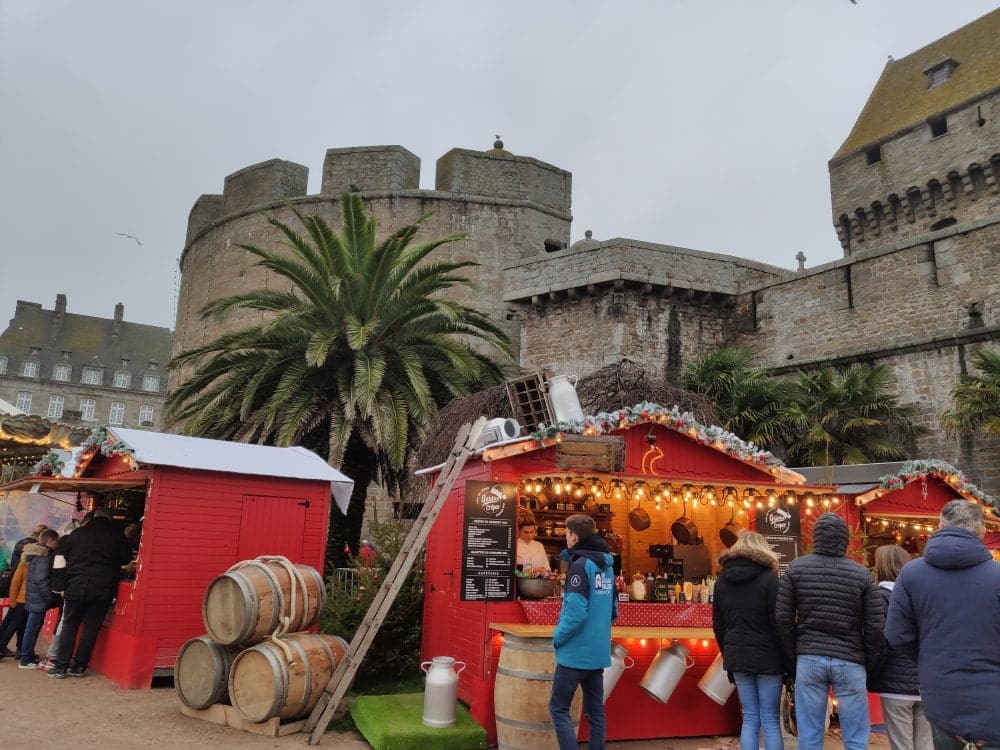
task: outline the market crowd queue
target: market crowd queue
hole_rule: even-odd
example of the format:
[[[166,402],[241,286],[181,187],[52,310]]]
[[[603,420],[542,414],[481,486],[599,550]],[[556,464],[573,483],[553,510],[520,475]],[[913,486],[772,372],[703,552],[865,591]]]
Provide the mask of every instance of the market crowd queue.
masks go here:
[[[7,647],[13,635],[18,634],[16,657],[21,668],[30,669],[43,668],[52,678],[84,677],[104,619],[116,594],[119,579],[134,557],[132,546],[112,521],[110,511],[100,507],[85,516],[80,527],[61,537],[53,530],[41,526],[34,530],[34,539],[25,541],[11,558],[19,561],[11,582],[9,601],[12,605],[0,626],[0,659],[9,654]],[[34,650],[46,611],[62,607],[60,620],[45,659],[40,659]]]

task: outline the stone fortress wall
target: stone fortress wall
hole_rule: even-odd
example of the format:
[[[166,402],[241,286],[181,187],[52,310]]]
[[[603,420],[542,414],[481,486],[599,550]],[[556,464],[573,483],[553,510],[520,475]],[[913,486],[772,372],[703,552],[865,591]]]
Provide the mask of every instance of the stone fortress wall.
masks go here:
[[[319,195],[306,195],[307,167],[273,159],[227,176],[222,194],[199,197],[189,216],[173,354],[205,342],[224,330],[214,321],[202,321],[196,312],[211,299],[275,283],[238,246],[239,242],[275,246],[279,238],[260,212],[291,222],[288,204],[339,225],[339,195],[357,189],[385,234],[433,210],[422,236],[428,239],[461,232],[466,238],[441,249],[438,260],[474,260],[482,264],[471,272],[479,290],[455,292],[461,300],[486,312],[511,335],[523,370],[543,368],[580,376],[624,356],[641,362],[654,372],[673,377],[689,362],[726,344],[751,346],[760,365],[790,376],[800,369],[864,363],[889,365],[901,402],[917,406],[919,421],[933,431],[916,446],[916,457],[949,459],[990,492],[1000,492],[1000,440],[951,440],[939,429],[940,414],[951,405],[951,393],[978,348],[1000,342],[1000,81],[990,80],[972,96],[935,114],[946,119],[948,133],[936,135],[930,119],[863,141],[870,104],[879,98],[879,85],[840,153],[830,163],[832,218],[845,258],[815,268],[793,271],[726,255],[627,239],[596,240],[589,235],[570,246],[571,175],[557,167],[495,147],[483,152],[454,148],[437,161],[435,190],[419,190],[420,159],[399,145],[328,150]],[[943,39],[969,44],[969,28],[988,38],[1000,20],[998,11]],[[229,325],[260,323],[247,313]],[[929,47],[911,56],[938,54]],[[986,64],[987,75],[997,78],[993,64]],[[170,386],[184,373],[172,373]]]

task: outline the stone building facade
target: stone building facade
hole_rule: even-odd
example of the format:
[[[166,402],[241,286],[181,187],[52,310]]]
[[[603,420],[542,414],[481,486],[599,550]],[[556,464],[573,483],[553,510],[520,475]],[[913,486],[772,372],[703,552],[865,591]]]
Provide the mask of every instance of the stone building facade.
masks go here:
[[[491,315],[513,338],[522,369],[548,368],[579,375],[626,356],[670,377],[689,362],[726,344],[751,346],[759,362],[778,373],[857,362],[884,363],[892,368],[901,402],[917,405],[920,421],[934,431],[916,447],[920,456],[952,460],[992,491],[1000,491],[1000,444],[996,441],[952,441],[939,430],[939,416],[951,403],[950,394],[978,347],[996,345],[1000,335],[1000,51],[1000,11],[996,11],[887,66],[851,132],[829,164],[833,226],[845,258],[812,269],[792,271],[727,255],[623,238],[598,241],[589,235],[570,246],[571,175],[555,166],[505,151],[501,142],[485,152],[454,148],[438,160],[434,190],[419,190],[419,159],[399,145],[328,150],[319,195],[306,195],[307,167],[273,159],[227,176],[222,194],[199,197],[189,217],[173,354],[200,345],[224,330],[216,322],[200,320],[197,312],[210,299],[275,283],[237,245],[248,243],[275,246],[279,240],[260,212],[290,220],[289,205],[339,224],[339,194],[358,190],[386,233],[433,210],[422,236],[465,235],[440,251],[439,260],[476,260],[476,292],[458,291],[457,296]],[[249,313],[228,324],[243,326],[260,322]]]
[[[123,304],[116,304],[112,319],[68,313],[66,294],[58,294],[53,309],[45,310],[40,303],[18,300],[13,317],[0,336],[0,397],[21,411],[68,424],[89,427],[108,424],[133,428],[160,429],[167,382],[166,365],[169,357],[171,333],[170,329],[125,321]]]

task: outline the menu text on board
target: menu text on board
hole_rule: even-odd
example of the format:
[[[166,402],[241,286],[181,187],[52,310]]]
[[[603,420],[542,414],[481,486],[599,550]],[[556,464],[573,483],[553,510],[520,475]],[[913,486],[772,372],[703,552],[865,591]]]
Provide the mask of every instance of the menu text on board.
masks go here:
[[[514,483],[499,483],[468,481],[465,486],[462,563],[461,576],[461,601],[508,601],[514,599],[513,575],[515,550],[517,487]]]

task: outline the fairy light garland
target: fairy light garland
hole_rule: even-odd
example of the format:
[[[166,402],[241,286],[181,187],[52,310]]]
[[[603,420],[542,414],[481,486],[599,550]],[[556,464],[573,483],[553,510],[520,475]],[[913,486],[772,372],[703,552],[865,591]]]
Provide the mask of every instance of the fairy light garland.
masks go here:
[[[84,441],[83,446],[84,450],[78,455],[74,471],[74,477],[80,477],[83,471],[98,452],[105,457],[117,456],[123,458],[131,470],[138,470],[138,464],[134,457],[135,450],[126,443],[116,438],[108,432],[107,427],[99,427]]]
[[[548,440],[557,440],[565,433],[598,436],[646,423],[658,424],[694,439],[699,443],[716,449],[742,461],[756,464],[770,471],[784,468],[784,463],[771,453],[717,426],[702,425],[691,412],[682,412],[676,405],[669,407],[650,402],[643,402],[633,406],[585,417],[581,420],[561,421],[553,425],[542,425],[529,436],[541,444]]]
[[[964,473],[949,463],[938,459],[914,460],[904,462],[899,471],[879,478],[879,486],[881,490],[892,491],[901,489],[913,481],[937,477],[948,484],[968,499],[973,499],[995,511],[1000,510],[996,499],[970,482]]]

